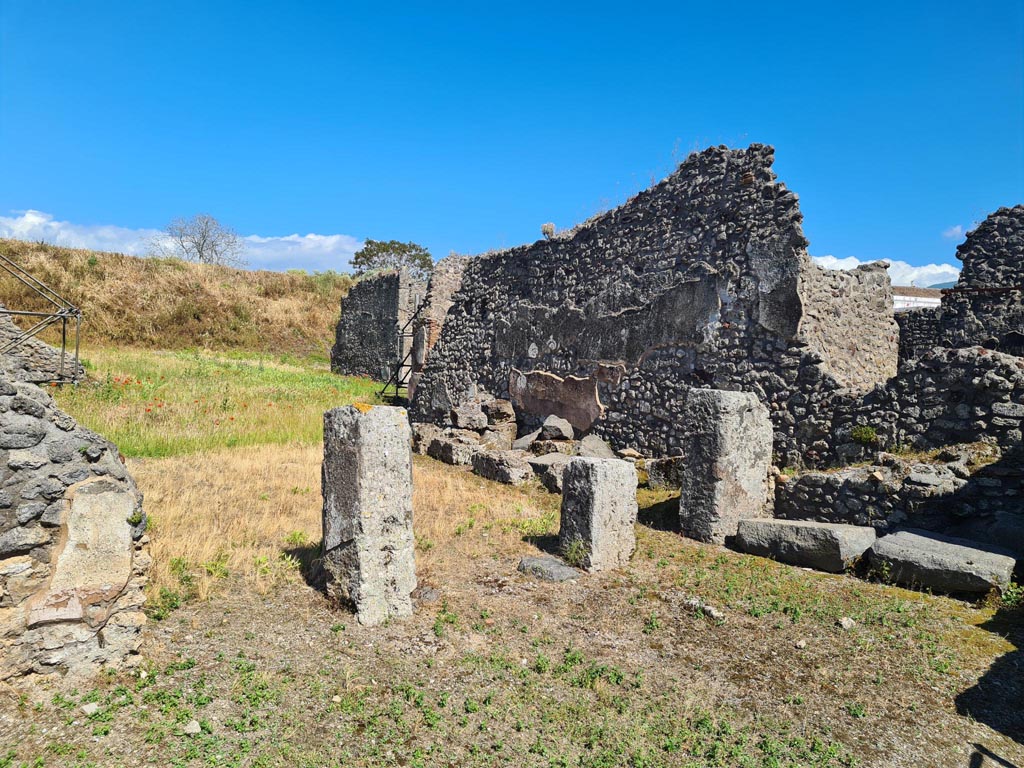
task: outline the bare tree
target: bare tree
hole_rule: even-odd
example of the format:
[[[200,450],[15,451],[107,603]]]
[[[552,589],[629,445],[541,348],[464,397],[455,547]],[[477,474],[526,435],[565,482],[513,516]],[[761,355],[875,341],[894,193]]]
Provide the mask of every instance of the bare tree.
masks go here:
[[[169,224],[163,234],[153,240],[153,251],[161,255],[174,256],[190,261],[208,264],[239,267],[245,265],[243,239],[231,228],[221,224],[217,219],[207,214],[198,214],[188,219],[176,219]]]

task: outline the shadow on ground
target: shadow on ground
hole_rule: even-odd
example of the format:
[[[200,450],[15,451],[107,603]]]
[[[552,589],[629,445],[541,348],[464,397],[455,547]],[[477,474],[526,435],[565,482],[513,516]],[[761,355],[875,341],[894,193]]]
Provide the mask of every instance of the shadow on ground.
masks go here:
[[[1004,636],[1015,646],[1014,650],[997,659],[975,685],[958,695],[955,704],[958,712],[990,727],[1019,743],[1024,743],[1024,658],[1020,649],[1024,641],[1024,608],[1002,608],[981,627]],[[1022,768],[993,754],[981,745],[975,745],[975,752],[972,756],[970,766],[997,765],[1013,768]]]
[[[307,584],[326,596],[326,575],[321,564],[321,543],[317,542],[288,548],[284,550],[285,554],[296,559],[299,564],[300,573]]]

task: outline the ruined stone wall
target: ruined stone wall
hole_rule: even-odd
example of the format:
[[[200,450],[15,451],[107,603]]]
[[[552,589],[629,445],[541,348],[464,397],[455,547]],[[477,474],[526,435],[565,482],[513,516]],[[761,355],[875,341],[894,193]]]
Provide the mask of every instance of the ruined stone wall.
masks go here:
[[[959,348],[977,345],[1018,356],[1024,356],[1024,204],[1010,208],[1002,208],[991,214],[958,246],[956,256],[964,263],[956,287],[944,291],[940,307],[936,310],[901,313],[900,359],[905,360],[922,355],[935,346]]]
[[[917,449],[928,449],[960,443],[990,441],[1007,452],[1021,446],[1024,417],[1024,359],[976,347],[961,349],[937,349],[916,360],[909,361],[902,366],[898,376],[862,397],[843,392],[835,397],[829,414],[835,458],[844,462],[863,458],[867,451],[877,448],[890,449],[902,446]],[[877,436],[877,444],[867,445],[855,439],[854,428],[869,427]]]
[[[63,379],[71,379],[78,381],[85,378],[84,370],[80,364],[75,366],[71,351],[66,355],[64,363],[64,377],[61,376],[61,355],[60,350],[34,337],[25,340],[10,352],[5,355],[0,355],[0,363],[16,380],[37,383],[46,383]],[[7,315],[0,315],[0,347],[19,335],[23,330]]]
[[[825,369],[839,386],[860,390],[869,390],[881,381],[895,375],[898,360],[894,350],[899,338],[899,329],[893,316],[893,297],[891,284],[884,263],[865,264],[852,271],[828,270],[812,263],[801,275],[800,290],[803,313],[800,326],[801,334],[820,357]]]
[[[412,278],[406,270],[392,270],[365,277],[356,283],[341,303],[341,316],[336,328],[336,340],[331,352],[331,368],[335,373],[366,376],[385,382],[395,367],[412,348],[411,327],[409,338],[400,339],[399,334],[423,299],[425,284]]]
[[[452,306],[455,294],[461,286],[463,273],[470,257],[453,254],[443,259],[436,264],[431,274],[422,308],[414,324],[412,371],[409,382],[408,391],[409,399],[413,397],[427,358],[440,336],[448,311]]]
[[[57,673],[89,674],[99,666],[114,662],[138,649],[143,622],[143,588],[150,561],[145,545],[142,497],[125,468],[117,448],[102,437],[83,428],[56,407],[49,395],[33,384],[15,382],[7,372],[0,374],[0,623],[0,680],[28,673]]]
[[[911,360],[921,356],[935,347],[944,345],[939,324],[939,319],[941,310],[938,306],[904,311],[896,313],[896,319],[899,326],[899,361]]]
[[[977,344],[993,349],[1019,355],[1024,354],[1024,204],[1011,208],[1002,208],[987,217],[957,249],[957,258],[963,262],[963,267],[956,287],[945,292],[942,301],[942,321],[945,346],[960,347]]]
[[[686,393],[691,386],[751,391],[768,406],[775,429],[776,451],[799,462],[805,442],[820,436],[799,434],[800,410],[814,409],[818,401],[839,386],[867,387],[886,378],[894,369],[897,353],[888,282],[880,265],[835,278],[811,264],[796,196],[775,180],[772,147],[754,145],[742,151],[716,147],[691,156],[675,174],[614,210],[551,239],[469,260],[438,342],[428,360],[412,406],[413,420],[448,423],[450,409],[483,391],[515,401],[520,416],[554,413],[568,419],[579,432],[593,431],[619,448],[632,447],[647,455],[673,455],[682,451],[679,429]],[[880,318],[864,316],[869,307],[887,301],[891,309]],[[842,318],[842,331],[825,328],[830,318]]]

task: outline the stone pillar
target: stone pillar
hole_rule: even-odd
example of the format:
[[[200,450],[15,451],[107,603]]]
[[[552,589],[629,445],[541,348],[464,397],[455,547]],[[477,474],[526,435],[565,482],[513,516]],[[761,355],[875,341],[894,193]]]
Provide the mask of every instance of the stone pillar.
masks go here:
[[[412,615],[411,591],[416,587],[412,505],[411,432],[405,410],[397,407],[352,405],[327,411],[324,415],[324,458],[322,470],[323,511],[323,563],[328,576],[327,594],[354,607],[360,624],[378,625],[390,618]]]
[[[682,532],[689,537],[702,541],[721,544],[729,537],[735,536],[740,519],[768,516],[769,474],[772,459],[773,431],[766,407],[751,393],[704,389],[692,389],[688,392],[682,425],[685,462],[681,475],[680,520]]]
[[[627,564],[635,547],[635,525],[638,512],[636,497],[637,477],[635,469],[629,462],[617,459],[573,458],[564,469],[559,541],[563,554],[573,554],[571,565],[580,565],[592,571],[614,568]]]

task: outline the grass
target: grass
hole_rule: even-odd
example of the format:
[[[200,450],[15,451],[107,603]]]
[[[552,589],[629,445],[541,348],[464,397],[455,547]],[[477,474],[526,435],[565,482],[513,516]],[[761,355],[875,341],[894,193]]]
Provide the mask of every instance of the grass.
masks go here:
[[[192,351],[150,351],[123,349],[90,349],[84,357],[91,380],[76,387],[68,386],[53,390],[59,405],[89,428],[109,438],[129,457],[162,457],[259,444],[316,443],[322,440],[322,413],[329,408],[354,402],[375,402],[379,384],[367,379],[334,376],[323,363],[290,358]]]
[[[129,462],[129,469],[145,494],[153,561],[149,587],[150,611],[162,615],[192,598],[207,599],[219,584],[232,584],[228,577],[238,577],[261,594],[273,588],[282,577],[311,571],[319,550],[321,528],[320,445],[252,446],[159,459]],[[416,511],[417,561],[422,582],[455,561],[518,551],[524,535],[549,535],[557,531],[557,499],[538,487],[525,491],[496,485],[469,473],[449,471],[447,467],[418,456],[414,466],[414,507]]]
[[[38,243],[0,239],[0,251],[84,311],[83,338],[91,346],[134,346],[163,349],[202,348],[324,356],[332,342],[340,301],[354,282],[349,276],[332,272],[308,274],[296,269],[286,273],[237,269],[184,262],[176,259],[150,258],[59,247]],[[26,310],[49,309],[39,296],[13,278],[0,279],[0,302],[11,308]],[[51,343],[58,338],[56,330],[42,336]]]

